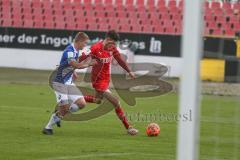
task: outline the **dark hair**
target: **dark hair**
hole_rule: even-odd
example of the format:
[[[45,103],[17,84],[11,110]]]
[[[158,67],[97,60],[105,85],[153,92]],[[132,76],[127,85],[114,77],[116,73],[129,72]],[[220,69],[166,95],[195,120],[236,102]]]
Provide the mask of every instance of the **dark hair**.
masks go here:
[[[109,38],[115,41],[121,40],[120,39],[120,35],[114,30],[109,30],[106,34],[105,38]]]

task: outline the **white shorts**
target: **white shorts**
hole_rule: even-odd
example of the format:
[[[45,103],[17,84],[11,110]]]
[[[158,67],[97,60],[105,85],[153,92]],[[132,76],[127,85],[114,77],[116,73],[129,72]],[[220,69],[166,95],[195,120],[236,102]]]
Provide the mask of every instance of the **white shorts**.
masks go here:
[[[83,94],[81,92],[75,85],[76,84],[73,84],[69,85],[56,82],[53,82],[52,85],[55,92],[57,102],[60,106],[63,105],[69,104],[73,103],[80,98],[83,98]]]

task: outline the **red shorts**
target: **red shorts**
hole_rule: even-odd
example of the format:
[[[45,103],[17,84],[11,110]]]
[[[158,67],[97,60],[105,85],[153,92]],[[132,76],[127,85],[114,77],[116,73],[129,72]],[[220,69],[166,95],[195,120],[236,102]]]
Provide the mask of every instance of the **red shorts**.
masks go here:
[[[95,88],[95,90],[104,92],[105,91],[109,88],[109,81],[107,80],[108,81],[104,80],[98,80],[92,83],[93,88]]]

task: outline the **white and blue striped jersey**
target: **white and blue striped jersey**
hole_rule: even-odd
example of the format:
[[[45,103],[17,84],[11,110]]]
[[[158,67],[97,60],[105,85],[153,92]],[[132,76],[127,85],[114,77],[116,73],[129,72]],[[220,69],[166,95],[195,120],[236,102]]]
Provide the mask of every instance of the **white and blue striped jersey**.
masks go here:
[[[56,75],[53,81],[58,82],[64,84],[72,84],[72,79],[73,73],[75,69],[70,65],[69,64],[70,61],[75,60],[73,61],[78,61],[79,53],[80,52],[75,49],[73,44],[69,44],[65,49],[63,52],[60,62],[59,67],[57,69]]]

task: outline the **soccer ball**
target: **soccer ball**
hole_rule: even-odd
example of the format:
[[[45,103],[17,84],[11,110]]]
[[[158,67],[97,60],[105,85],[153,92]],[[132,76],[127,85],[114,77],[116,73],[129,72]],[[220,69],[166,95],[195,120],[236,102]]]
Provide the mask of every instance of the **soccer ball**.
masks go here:
[[[160,128],[158,124],[154,123],[150,123],[147,127],[146,130],[146,134],[149,136],[158,136],[158,135],[160,132]]]

